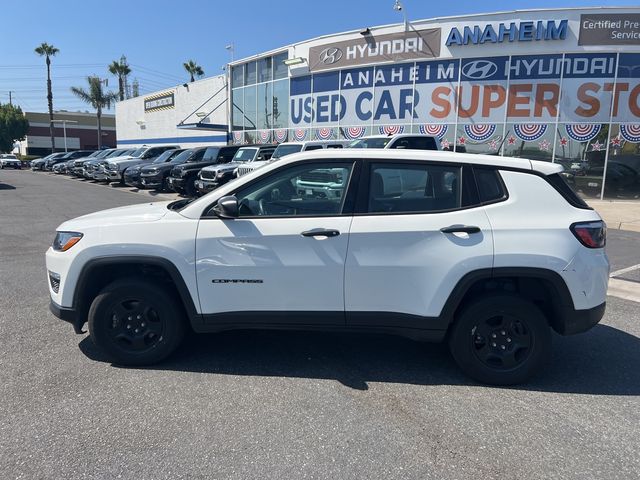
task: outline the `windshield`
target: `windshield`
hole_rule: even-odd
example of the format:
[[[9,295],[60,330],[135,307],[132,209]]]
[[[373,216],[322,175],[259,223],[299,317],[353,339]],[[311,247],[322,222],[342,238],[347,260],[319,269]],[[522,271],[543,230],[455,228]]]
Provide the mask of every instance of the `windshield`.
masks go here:
[[[232,162],[245,162],[252,161],[256,154],[258,149],[256,148],[240,148],[233,157]]]
[[[145,152],[148,150],[148,147],[141,147],[137,149],[132,153],[131,154],[132,157],[139,157]]]
[[[100,150],[102,151],[94,152],[96,153],[91,155],[88,157],[94,158],[98,158],[98,159],[107,157],[114,151],[112,150]]]
[[[166,162],[174,154],[175,150],[167,150],[158,156],[152,163],[154,164],[158,164]]]
[[[300,152],[302,149],[302,145],[286,145],[282,144],[277,147],[272,156],[273,160],[283,157],[290,154]]]
[[[193,156],[196,151],[195,149],[189,149],[185,150],[174,158],[173,157],[172,163],[183,163],[187,161]]]
[[[391,138],[378,137],[380,138],[365,138],[357,140],[349,144],[348,148],[384,148],[390,142]]]

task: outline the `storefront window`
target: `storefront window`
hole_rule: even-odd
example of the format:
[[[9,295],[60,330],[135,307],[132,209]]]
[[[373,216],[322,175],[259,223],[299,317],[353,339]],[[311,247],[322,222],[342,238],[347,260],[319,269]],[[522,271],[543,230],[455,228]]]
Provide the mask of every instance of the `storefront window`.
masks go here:
[[[244,120],[244,126],[245,130],[255,130],[256,128],[257,115],[256,96],[256,86],[251,86],[249,87],[245,87],[244,92],[244,105],[245,109]]]
[[[232,89],[232,130],[242,130],[244,127],[244,95],[243,88]]]
[[[256,62],[254,61],[246,64],[245,63],[246,72],[245,81],[245,85],[252,85],[256,83],[256,77],[257,79],[256,70]]]
[[[455,151],[466,153],[499,155],[502,144],[503,137],[503,124],[490,124],[474,124],[458,125],[455,140],[456,144]]]
[[[271,120],[272,114],[272,87],[271,83],[265,83],[257,85],[257,128],[262,130],[272,128]]]
[[[272,117],[272,122],[273,128],[286,128],[289,123],[288,107],[289,91],[289,84],[288,80],[283,80],[279,81],[273,82],[273,94]]]
[[[257,61],[258,79],[259,83],[270,81],[272,80],[272,57],[267,57]]]
[[[604,171],[608,132],[608,124],[559,124],[558,129],[555,162],[563,165],[565,169],[563,176],[579,195],[588,198],[599,198],[601,193]]]
[[[244,65],[238,65],[232,67],[231,72],[231,76],[232,88],[242,87],[244,84]]]
[[[604,196],[611,199],[640,199],[640,124],[613,124],[609,141],[609,151],[606,172]]]
[[[284,52],[273,57],[274,80],[283,79],[288,78],[288,67],[283,63],[288,57],[288,53]]]
[[[553,123],[510,123],[506,125],[506,131],[504,140],[502,143],[503,156],[520,157],[537,160],[552,161],[553,155],[555,136],[555,122]],[[556,159],[558,154],[558,149],[556,149]]]

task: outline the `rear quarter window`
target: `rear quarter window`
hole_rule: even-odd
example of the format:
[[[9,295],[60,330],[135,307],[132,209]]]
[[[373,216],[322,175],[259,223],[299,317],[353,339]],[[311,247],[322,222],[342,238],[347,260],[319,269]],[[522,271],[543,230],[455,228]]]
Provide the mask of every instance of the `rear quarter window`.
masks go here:
[[[497,170],[490,168],[475,168],[474,170],[479,197],[482,203],[488,203],[501,200],[507,197],[507,193],[501,178]]]

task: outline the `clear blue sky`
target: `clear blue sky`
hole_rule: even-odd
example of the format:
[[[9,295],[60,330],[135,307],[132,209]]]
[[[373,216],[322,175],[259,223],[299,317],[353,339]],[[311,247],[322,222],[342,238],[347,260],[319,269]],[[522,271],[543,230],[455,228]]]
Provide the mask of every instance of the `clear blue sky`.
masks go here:
[[[9,0],[3,5],[0,50],[0,102],[8,103],[8,91],[14,91],[14,102],[31,111],[46,111],[45,73],[44,62],[32,50],[43,41],[60,48],[60,53],[53,60],[54,109],[75,110],[89,108],[70,93],[70,86],[84,86],[86,75],[109,76],[105,66],[125,53],[143,94],[184,82],[188,78],[181,64],[188,59],[193,59],[203,66],[206,76],[218,74],[230,56],[224,47],[232,41],[235,45],[235,59],[241,58],[321,35],[370,26],[399,22],[403,17],[393,10],[393,0],[232,0],[101,0]],[[481,13],[512,9],[548,8],[604,5],[602,0],[528,0],[514,0],[510,2],[458,0],[454,1],[402,0],[409,20],[473,13]],[[637,5],[637,0],[615,0],[615,5]],[[110,78],[109,87],[117,89],[117,79]]]

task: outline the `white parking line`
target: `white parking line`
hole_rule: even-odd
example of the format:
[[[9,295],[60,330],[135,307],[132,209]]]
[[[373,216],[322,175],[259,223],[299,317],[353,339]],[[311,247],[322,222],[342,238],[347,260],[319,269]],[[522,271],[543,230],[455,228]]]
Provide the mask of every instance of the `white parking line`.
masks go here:
[[[632,266],[612,272],[610,275],[610,279],[632,271],[640,269],[640,263],[636,265]]]
[[[613,296],[624,299],[640,303],[640,283],[612,278],[609,282],[607,295]]]

